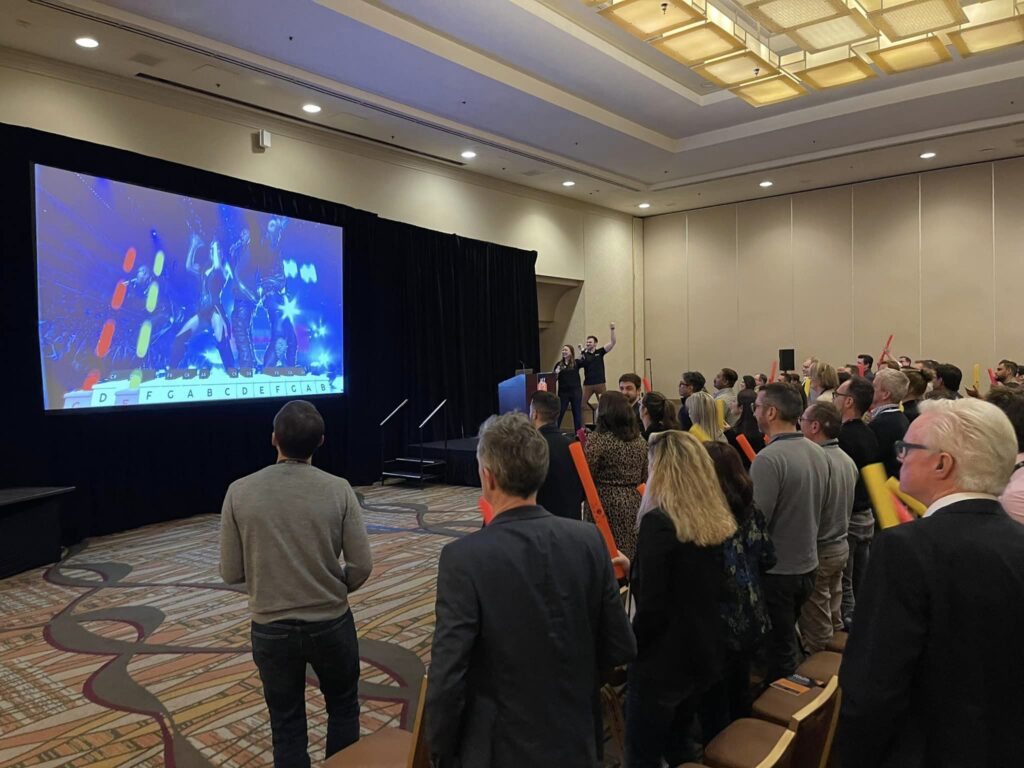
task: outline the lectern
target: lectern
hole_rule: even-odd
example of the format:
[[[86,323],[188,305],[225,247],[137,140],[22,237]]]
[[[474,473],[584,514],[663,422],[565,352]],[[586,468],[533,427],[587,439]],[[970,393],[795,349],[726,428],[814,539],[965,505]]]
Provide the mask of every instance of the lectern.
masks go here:
[[[530,398],[537,389],[539,381],[546,381],[548,391],[554,392],[555,386],[555,376],[551,373],[519,374],[498,384],[499,413],[503,414],[512,411],[529,412]]]

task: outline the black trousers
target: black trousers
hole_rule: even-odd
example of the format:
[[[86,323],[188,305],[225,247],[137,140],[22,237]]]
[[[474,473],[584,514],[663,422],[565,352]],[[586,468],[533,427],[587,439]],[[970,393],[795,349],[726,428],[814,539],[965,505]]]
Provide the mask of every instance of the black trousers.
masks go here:
[[[765,640],[765,685],[794,673],[801,660],[801,655],[796,630],[796,626],[802,607],[814,590],[816,570],[796,575],[768,574],[763,575],[763,586],[767,610],[771,620],[772,626]]]

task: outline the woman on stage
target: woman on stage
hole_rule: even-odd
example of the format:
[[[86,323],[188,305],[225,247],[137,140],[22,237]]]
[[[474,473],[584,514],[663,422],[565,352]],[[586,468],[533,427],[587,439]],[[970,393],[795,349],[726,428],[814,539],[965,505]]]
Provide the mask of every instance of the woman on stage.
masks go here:
[[[574,431],[578,431],[583,427],[582,418],[582,389],[580,379],[580,371],[572,347],[565,344],[561,350],[561,357],[552,370],[557,378],[557,391],[560,401],[560,411],[556,425],[560,427],[566,410],[571,406],[574,425]]]

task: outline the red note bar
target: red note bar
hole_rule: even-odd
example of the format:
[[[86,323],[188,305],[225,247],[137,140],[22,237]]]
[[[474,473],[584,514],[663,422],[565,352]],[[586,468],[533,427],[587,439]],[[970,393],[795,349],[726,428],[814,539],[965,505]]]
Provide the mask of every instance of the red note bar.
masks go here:
[[[126,296],[127,284],[124,282],[119,282],[116,286],[111,302],[112,309],[116,310],[120,309]]]
[[[122,267],[124,272],[130,272],[134,265],[137,253],[135,247],[129,247],[125,254]]]
[[[569,449],[585,492],[585,495],[595,522],[604,540],[610,556],[614,558],[619,552],[589,469],[582,446],[579,442],[570,444]],[[614,569],[617,578],[624,578],[625,574],[622,568],[616,565]]]
[[[736,437],[737,444],[739,445],[743,452],[750,462],[754,461],[756,454],[748,440],[743,434],[738,434]]]
[[[113,319],[108,319],[102,328],[101,335],[96,347],[95,352],[98,357],[102,358],[106,356],[109,350],[115,328],[115,324]]]

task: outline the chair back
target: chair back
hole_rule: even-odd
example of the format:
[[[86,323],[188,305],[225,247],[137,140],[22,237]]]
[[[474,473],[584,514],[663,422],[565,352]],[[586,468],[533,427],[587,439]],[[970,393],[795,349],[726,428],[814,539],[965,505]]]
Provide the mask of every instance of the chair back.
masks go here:
[[[827,763],[838,720],[840,697],[837,677],[833,675],[815,698],[792,716],[789,728],[795,735],[795,742],[792,768],[824,768]]]
[[[423,727],[423,721],[428,681],[427,675],[424,675],[421,682],[412,732],[412,745],[405,768],[430,768],[429,754]]]
[[[786,730],[782,735],[776,745],[766,757],[754,768],[796,768],[794,760],[796,743],[795,740],[795,734],[791,730]]]

